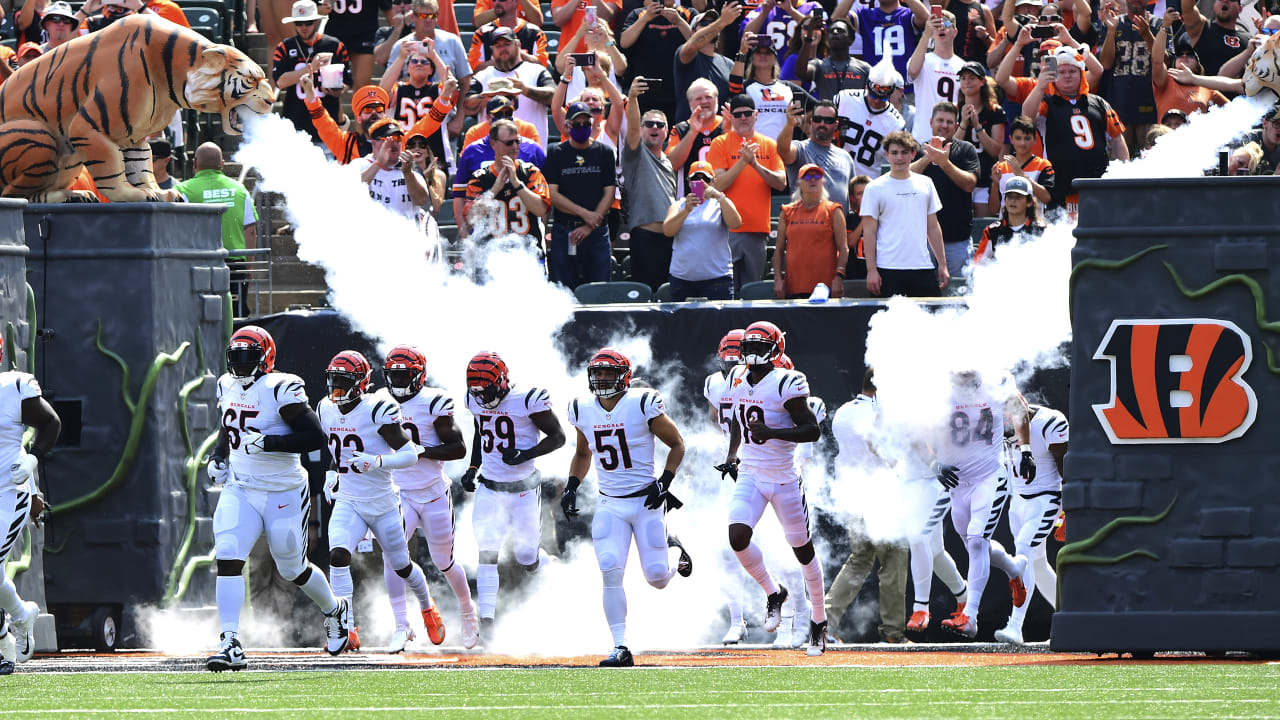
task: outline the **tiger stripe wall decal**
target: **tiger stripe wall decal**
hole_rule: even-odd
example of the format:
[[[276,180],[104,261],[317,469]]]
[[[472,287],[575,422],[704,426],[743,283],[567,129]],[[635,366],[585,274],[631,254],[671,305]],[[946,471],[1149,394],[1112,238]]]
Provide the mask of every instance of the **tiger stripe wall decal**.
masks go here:
[[[225,133],[240,134],[247,113],[262,115],[270,112],[275,93],[261,68],[236,48],[212,43],[195,32],[151,14],[126,17],[97,32],[74,39],[20,68],[0,86],[0,195],[44,202],[91,199],[66,191],[84,167],[88,169],[103,196],[113,202],[178,199],[176,191],[161,191],[152,174],[148,137],[162,131],[180,108],[220,114]]]

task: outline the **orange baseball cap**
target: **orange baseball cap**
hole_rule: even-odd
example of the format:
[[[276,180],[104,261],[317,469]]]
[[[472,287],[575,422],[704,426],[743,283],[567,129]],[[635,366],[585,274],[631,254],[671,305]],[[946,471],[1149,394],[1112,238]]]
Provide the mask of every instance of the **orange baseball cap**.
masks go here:
[[[818,165],[814,163],[807,163],[798,170],[797,177],[802,178],[811,171],[817,171],[821,176],[825,177],[825,171]]]
[[[366,106],[377,103],[383,105],[384,108],[389,105],[390,99],[387,92],[379,86],[375,85],[368,85],[357,90],[352,99],[352,110],[358,116]]]
[[[715,174],[714,169],[710,163],[706,161],[696,161],[691,164],[688,175],[691,177],[696,174],[701,173],[713,178]]]

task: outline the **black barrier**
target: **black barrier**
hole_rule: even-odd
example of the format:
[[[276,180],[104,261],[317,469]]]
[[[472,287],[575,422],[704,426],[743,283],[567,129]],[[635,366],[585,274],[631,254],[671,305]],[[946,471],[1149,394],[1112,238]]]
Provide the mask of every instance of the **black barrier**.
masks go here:
[[[33,286],[40,328],[35,371],[64,425],[58,445],[43,463],[44,485],[53,513],[46,532],[46,590],[59,622],[59,639],[85,634],[103,645],[105,628],[114,621],[119,641],[129,642],[133,633],[131,609],[139,605],[162,603],[185,592],[198,556],[212,548],[211,513],[214,505],[197,480],[197,458],[216,427],[215,386],[230,323],[227,271],[221,242],[220,207],[157,203],[94,205],[28,205],[25,214],[29,282]],[[203,580],[202,594],[209,598],[212,583]]]
[[[1273,525],[1280,488],[1280,468],[1273,431],[1280,419],[1280,370],[1274,362],[1280,285],[1275,269],[1280,258],[1280,177],[1083,182],[1072,279],[1074,341],[1071,366],[1071,433],[1064,490],[1068,542],[1058,556],[1062,603],[1053,625],[1054,649],[1103,651],[1230,650],[1280,651],[1280,534]]]

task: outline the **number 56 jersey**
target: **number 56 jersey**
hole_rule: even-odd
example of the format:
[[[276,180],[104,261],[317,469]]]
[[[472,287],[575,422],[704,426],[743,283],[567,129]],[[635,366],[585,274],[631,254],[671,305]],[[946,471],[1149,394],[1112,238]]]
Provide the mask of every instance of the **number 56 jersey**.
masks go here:
[[[281,408],[296,404],[308,405],[304,382],[297,375],[273,372],[262,375],[246,389],[229,373],[223,374],[218,380],[217,395],[221,426],[227,434],[230,449],[229,460],[235,483],[246,488],[273,492],[293,490],[306,483],[306,478],[297,453],[264,452],[251,455],[245,452],[240,439],[243,432],[252,431],[267,435],[284,435],[292,432],[280,413]]]
[[[593,453],[598,487],[601,493],[613,497],[621,497],[641,490],[654,482],[654,436],[649,426],[649,421],[665,413],[665,406],[658,392],[648,389],[631,389],[624,394],[612,410],[605,410],[594,396],[585,396],[571,402],[568,409],[569,422],[585,435]]]
[[[482,458],[480,475],[488,480],[496,482],[514,482],[528,478],[536,469],[533,460],[516,465],[508,465],[502,461],[502,452],[509,449],[526,450],[534,446],[539,440],[540,432],[529,416],[552,409],[549,392],[543,389],[512,387],[495,408],[485,409],[468,393],[467,406],[479,425]]]
[[[993,383],[981,382],[975,389],[953,388],[948,408],[948,414],[941,441],[936,452],[941,463],[956,466],[961,483],[979,483],[994,479],[1000,471],[1004,434],[1004,410],[1006,403],[1017,391],[1013,377],[1006,374]]]
[[[732,403],[732,413],[742,429],[738,453],[744,470],[755,471],[755,480],[782,484],[799,479],[795,467],[796,443],[776,439],[758,440],[752,436],[747,426],[755,421],[772,428],[794,428],[794,423],[785,403],[794,398],[808,398],[809,390],[806,376],[799,371],[774,368],[756,385],[752,386],[748,378],[749,366],[741,365],[734,368],[727,379],[726,400]]]

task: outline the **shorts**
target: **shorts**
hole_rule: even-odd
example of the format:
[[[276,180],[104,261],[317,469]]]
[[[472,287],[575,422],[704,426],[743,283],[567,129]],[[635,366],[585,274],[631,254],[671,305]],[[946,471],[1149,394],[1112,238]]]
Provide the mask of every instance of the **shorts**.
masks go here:
[[[510,536],[517,563],[528,566],[537,562],[541,535],[541,488],[536,487],[520,492],[502,492],[480,485],[476,489],[472,515],[473,527],[479,553],[498,553],[505,538]]]
[[[0,540],[0,573],[4,564],[30,518],[31,497],[30,484],[25,482],[22,486],[16,487],[11,486],[0,493],[0,528],[5,534]]]
[[[269,551],[281,575],[289,580],[298,577],[307,567],[307,543],[310,514],[310,492],[306,484],[289,491],[271,491],[247,489],[238,484],[228,483],[222,490],[213,518],[215,557],[219,560],[246,560],[259,537],[265,532]]]
[[[403,518],[399,508],[390,511],[372,512],[351,501],[338,498],[334,505],[328,524],[330,549],[342,548],[352,553],[370,529],[390,564],[394,569],[406,568],[410,563]]]
[[[735,487],[729,510],[729,524],[743,524],[754,528],[762,516],[766,506],[772,505],[787,541],[793,548],[803,546],[811,541],[811,530],[810,517],[801,480],[780,484],[758,480],[746,472],[741,472]]]

